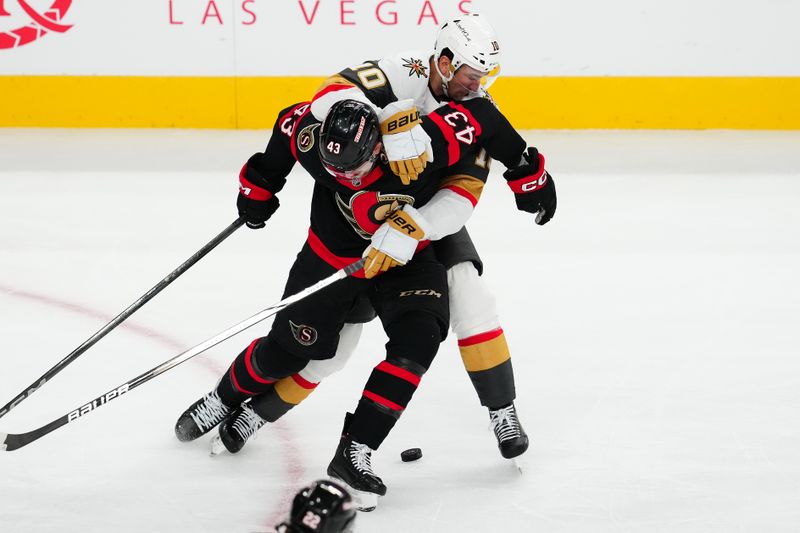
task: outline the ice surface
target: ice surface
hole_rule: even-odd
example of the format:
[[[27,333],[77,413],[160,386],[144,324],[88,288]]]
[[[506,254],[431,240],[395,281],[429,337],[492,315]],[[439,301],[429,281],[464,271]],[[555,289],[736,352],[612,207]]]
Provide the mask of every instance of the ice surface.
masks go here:
[[[800,132],[536,132],[526,134],[546,155],[559,192],[558,214],[546,227],[535,227],[531,216],[517,211],[497,167],[469,228],[485,259],[487,282],[494,288],[514,360],[520,417],[533,441],[522,474],[501,458],[452,339],[447,340],[409,408],[373,461],[390,490],[374,513],[358,515],[358,532],[532,532],[800,532]],[[108,130],[0,130],[0,403],[6,403],[235,219],[236,177],[243,161],[266,144],[267,132]],[[265,532],[284,517],[296,489],[322,475],[335,449],[344,411],[354,407],[371,368],[382,358],[385,338],[377,322],[366,328],[353,361],[283,420],[268,427],[237,456],[208,457],[208,438],[187,445],[176,441],[171,427],[182,410],[211,388],[234,356],[269,326],[256,326],[116,401],[16,452],[0,452],[0,525],[8,533]],[[279,300],[286,273],[306,234],[310,179],[295,171],[281,197],[282,206],[264,231],[239,231],[0,422],[1,430],[18,434],[40,426]],[[400,462],[400,451],[420,446],[425,457],[413,463]]]

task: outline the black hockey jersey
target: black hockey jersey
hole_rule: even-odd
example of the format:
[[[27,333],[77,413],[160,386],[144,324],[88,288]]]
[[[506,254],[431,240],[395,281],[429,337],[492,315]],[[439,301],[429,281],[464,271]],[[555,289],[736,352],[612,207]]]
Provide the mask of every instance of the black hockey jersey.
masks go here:
[[[487,99],[476,99],[458,103],[451,103],[422,118],[422,126],[431,138],[435,156],[418,179],[405,186],[383,161],[359,182],[339,180],[326,171],[318,155],[319,132],[321,124],[310,112],[310,103],[299,103],[280,112],[266,150],[251,157],[241,170],[240,185],[243,192],[256,198],[267,199],[281,190],[295,163],[299,162],[315,181],[312,200],[308,242],[319,256],[337,269],[358,259],[369,244],[370,238],[390,212],[405,204],[420,208],[442,189],[448,189],[476,204],[488,175],[490,157],[498,159],[507,166],[516,165],[526,146],[525,142],[493,105]]]

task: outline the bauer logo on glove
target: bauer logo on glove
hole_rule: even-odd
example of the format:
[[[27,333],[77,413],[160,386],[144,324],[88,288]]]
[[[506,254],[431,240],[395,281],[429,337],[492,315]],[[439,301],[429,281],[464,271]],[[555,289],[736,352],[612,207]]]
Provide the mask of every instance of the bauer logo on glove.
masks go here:
[[[392,212],[374,234],[371,240],[371,246],[367,248],[364,255],[366,259],[364,269],[365,277],[369,279],[394,267],[406,264],[413,256],[420,241],[425,239],[427,223],[419,212],[409,205],[405,205],[402,209]]]
[[[398,113],[381,125],[382,134],[392,134],[410,130],[414,126],[420,123],[420,116],[416,108],[410,110]]]
[[[379,114],[380,126],[384,148],[389,164],[390,170],[399,177],[404,185],[408,185],[420,176],[428,162],[433,161],[433,153],[431,145],[431,139],[422,127],[419,113],[411,98],[390,103]]]

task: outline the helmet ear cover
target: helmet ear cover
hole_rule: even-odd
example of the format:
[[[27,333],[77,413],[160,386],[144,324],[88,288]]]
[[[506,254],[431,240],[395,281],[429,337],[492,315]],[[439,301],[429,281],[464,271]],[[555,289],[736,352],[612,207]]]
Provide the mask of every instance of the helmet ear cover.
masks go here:
[[[328,169],[341,173],[352,171],[363,165],[372,158],[374,161],[376,145],[380,140],[380,129],[377,115],[374,109],[366,103],[355,100],[342,100],[334,104],[329,111],[321,127],[318,150],[321,161]]]

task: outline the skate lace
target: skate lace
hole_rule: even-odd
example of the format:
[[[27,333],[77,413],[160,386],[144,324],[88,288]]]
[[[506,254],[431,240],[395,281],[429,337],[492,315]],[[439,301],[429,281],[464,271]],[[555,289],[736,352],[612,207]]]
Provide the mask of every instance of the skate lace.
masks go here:
[[[494,432],[500,442],[513,439],[521,436],[520,424],[513,404],[508,407],[490,411],[490,427]]]
[[[374,473],[371,466],[371,456],[372,450],[366,445],[353,441],[349,449],[349,455],[352,465],[360,472],[375,477]]]
[[[259,429],[263,426],[265,422],[249,405],[245,405],[232,424],[233,430],[237,432],[244,442],[248,439]]]
[[[198,404],[190,415],[193,420],[198,427],[203,430],[208,429],[215,426],[223,419],[230,409],[223,404],[216,391],[212,391],[203,398],[203,401]]]

